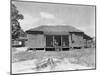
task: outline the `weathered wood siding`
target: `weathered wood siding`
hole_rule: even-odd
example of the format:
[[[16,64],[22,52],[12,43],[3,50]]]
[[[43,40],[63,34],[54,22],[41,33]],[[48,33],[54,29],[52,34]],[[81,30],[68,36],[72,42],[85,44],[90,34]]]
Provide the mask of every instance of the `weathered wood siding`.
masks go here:
[[[83,35],[81,34],[77,34],[73,33],[72,35],[71,33],[71,45],[69,46],[74,47],[84,47],[84,42]]]
[[[45,40],[44,35],[40,34],[35,35],[33,34],[29,34],[27,35],[28,41],[26,42],[26,46],[30,48],[44,48],[45,46]]]

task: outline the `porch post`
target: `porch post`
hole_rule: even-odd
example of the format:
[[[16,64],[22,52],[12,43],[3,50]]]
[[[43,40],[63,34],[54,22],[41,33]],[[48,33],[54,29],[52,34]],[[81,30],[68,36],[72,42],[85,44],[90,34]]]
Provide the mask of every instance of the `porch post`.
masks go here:
[[[63,49],[63,44],[62,43],[63,39],[62,38],[62,34],[61,36],[61,52],[63,50],[62,47]]]
[[[72,46],[72,38],[70,37],[72,37],[70,33],[68,34],[69,40],[68,39],[69,43],[69,48],[73,47]]]

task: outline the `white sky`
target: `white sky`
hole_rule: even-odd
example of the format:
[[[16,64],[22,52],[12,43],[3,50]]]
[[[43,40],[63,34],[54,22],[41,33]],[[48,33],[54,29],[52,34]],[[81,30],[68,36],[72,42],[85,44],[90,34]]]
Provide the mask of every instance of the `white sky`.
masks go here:
[[[28,30],[28,29],[36,27],[42,25],[70,25],[75,27],[83,31],[87,34],[91,36],[95,36],[95,7],[93,6],[82,6],[76,5],[60,4],[52,4],[44,3],[28,2],[17,2],[19,1],[15,2],[14,0],[13,4],[14,3],[19,11],[20,14],[23,14],[24,18],[23,20],[20,20],[20,23],[23,30]]]

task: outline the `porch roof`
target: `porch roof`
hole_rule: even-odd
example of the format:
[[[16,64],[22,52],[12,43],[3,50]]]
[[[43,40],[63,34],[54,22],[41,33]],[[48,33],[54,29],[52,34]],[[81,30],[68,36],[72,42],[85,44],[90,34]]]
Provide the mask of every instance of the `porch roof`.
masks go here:
[[[94,39],[86,34],[84,34],[84,39],[90,40]]]

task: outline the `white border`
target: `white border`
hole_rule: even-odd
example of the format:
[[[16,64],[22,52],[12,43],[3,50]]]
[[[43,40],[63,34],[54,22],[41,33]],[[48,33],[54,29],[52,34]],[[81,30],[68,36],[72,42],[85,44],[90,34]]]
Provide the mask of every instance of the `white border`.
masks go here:
[[[0,14],[0,75],[9,75],[10,67],[10,0],[0,0],[0,11],[1,9]],[[100,55],[100,47],[99,49],[100,42],[99,44],[100,38],[99,40],[100,36],[100,28],[99,30],[100,26],[100,0],[26,0],[29,1],[34,1],[51,2],[60,3],[64,3],[79,4],[85,4],[92,5],[96,5],[97,9],[97,31],[96,29],[97,33],[97,70],[80,71],[78,71],[64,72],[48,73],[44,73],[40,75],[48,75],[46,74],[51,75],[67,75],[65,74],[70,75],[68,74],[72,75],[76,75],[75,74],[79,75],[83,75],[87,74],[92,75],[99,75],[100,69],[100,57],[99,59]]]

